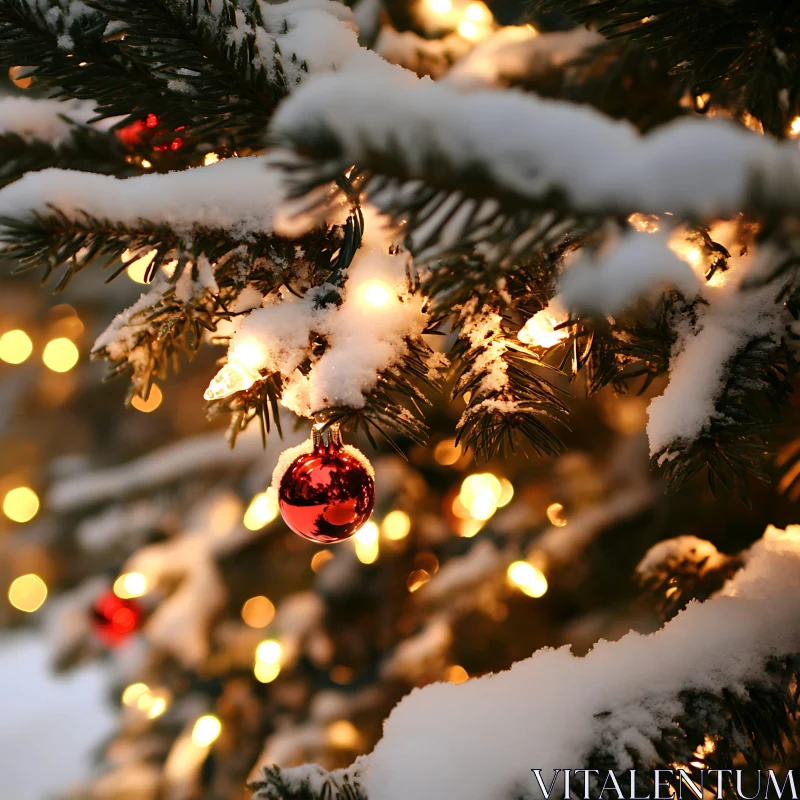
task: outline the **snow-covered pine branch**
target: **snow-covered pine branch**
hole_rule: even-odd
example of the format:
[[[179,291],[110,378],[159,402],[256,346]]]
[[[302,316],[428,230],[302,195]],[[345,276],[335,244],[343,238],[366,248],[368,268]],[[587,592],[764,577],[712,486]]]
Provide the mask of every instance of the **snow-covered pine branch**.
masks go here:
[[[779,745],[781,730],[774,717],[780,707],[787,716],[796,707],[791,698],[800,660],[800,572],[800,526],[783,531],[770,527],[761,539],[743,555],[744,568],[730,579],[716,596],[702,604],[692,604],[654,635],[630,633],[618,642],[600,642],[583,658],[574,657],[567,648],[540,651],[502,673],[472,679],[462,684],[432,684],[405,697],[385,722],[383,737],[372,753],[357,760],[350,768],[327,773],[316,766],[266,770],[255,797],[259,800],[320,798],[386,800],[458,798],[469,800],[536,794],[537,786],[532,769],[540,769],[545,781],[563,764],[576,764],[621,772],[635,767],[644,770],[666,763],[687,765],[698,758],[713,762],[715,750],[727,758]]]

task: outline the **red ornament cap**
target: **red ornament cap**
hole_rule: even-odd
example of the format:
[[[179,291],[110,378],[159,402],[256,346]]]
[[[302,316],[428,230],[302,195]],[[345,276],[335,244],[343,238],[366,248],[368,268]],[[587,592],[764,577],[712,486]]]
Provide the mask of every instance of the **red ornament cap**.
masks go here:
[[[338,425],[331,425],[323,430],[321,426],[314,426],[310,442],[285,452],[276,468],[273,482],[278,488],[279,507],[284,521],[297,534],[312,541],[327,544],[343,541],[353,535],[371,516],[375,502],[374,473],[366,457],[355,448],[343,445]],[[294,457],[287,466],[286,462]]]
[[[109,590],[103,594],[96,600],[92,610],[92,624],[95,634],[105,646],[112,648],[121,644],[138,628],[142,614],[141,606],[135,600],[119,598],[114,592]]]

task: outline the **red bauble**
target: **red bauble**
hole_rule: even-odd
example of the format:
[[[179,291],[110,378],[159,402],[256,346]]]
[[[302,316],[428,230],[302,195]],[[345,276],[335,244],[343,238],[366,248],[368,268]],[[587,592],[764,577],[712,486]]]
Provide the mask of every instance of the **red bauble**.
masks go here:
[[[328,544],[342,541],[350,537],[369,519],[375,505],[375,491],[372,471],[366,458],[354,448],[343,446],[338,426],[333,425],[324,430],[314,429],[310,446],[299,448],[305,450],[294,459],[279,479],[278,495],[280,511],[286,524],[299,535],[314,542]]]
[[[102,643],[108,647],[116,647],[125,641],[138,628],[142,614],[141,606],[135,600],[119,598],[113,591],[108,591],[100,596],[95,602],[92,611],[92,625],[95,633]]]

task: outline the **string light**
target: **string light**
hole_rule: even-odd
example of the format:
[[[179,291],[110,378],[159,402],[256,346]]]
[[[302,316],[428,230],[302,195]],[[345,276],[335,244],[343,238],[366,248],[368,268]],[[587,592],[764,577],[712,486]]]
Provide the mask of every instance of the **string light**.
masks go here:
[[[48,591],[45,583],[37,574],[31,573],[17,577],[12,582],[8,591],[8,600],[14,608],[27,613],[32,613],[39,609],[45,602]]]
[[[525,594],[534,598],[538,598],[544,595],[548,588],[547,580],[542,572],[528,562],[524,561],[517,561],[508,566],[507,577],[510,584],[518,588]]]
[[[215,152],[209,152],[204,156],[204,160],[203,162],[204,166],[208,166],[219,162],[220,159],[218,154]]]
[[[471,2],[467,7],[465,11],[465,17],[469,20],[476,22],[484,20],[488,15],[488,11],[485,5],[481,2]]]
[[[150,413],[159,408],[163,400],[163,393],[157,385],[153,384],[146,400],[135,394],[131,401],[131,406],[135,409],[143,413]]]
[[[337,748],[348,749],[359,749],[361,742],[361,737],[356,727],[349,720],[338,720],[327,726],[327,738],[330,745]]]
[[[518,334],[518,340],[525,344],[546,348],[551,348],[568,337],[568,331],[566,327],[555,329],[569,318],[567,313],[555,299],[545,308],[538,312],[528,320]]]
[[[446,680],[451,683],[458,684],[462,683],[468,680],[469,676],[466,670],[461,665],[453,665],[448,668],[446,675]]]
[[[484,522],[491,518],[498,509],[508,504],[513,496],[513,487],[507,479],[500,479],[490,473],[477,473],[466,477],[462,483],[459,494],[453,505],[453,511],[456,516],[463,518],[470,517],[474,520]]]
[[[60,373],[64,373],[70,371],[77,363],[79,359],[79,352],[77,346],[69,339],[65,337],[60,337],[51,340],[46,345],[44,349],[42,358],[46,367],[55,372]]]
[[[448,439],[438,442],[434,449],[434,458],[439,465],[450,466],[454,464],[461,458],[462,454],[461,450],[455,443],[455,439]]]
[[[121,574],[114,583],[113,588],[114,593],[121,599],[129,599],[141,596],[148,592],[148,581],[144,574],[137,572]]]
[[[368,305],[377,308],[384,307],[392,298],[393,294],[392,287],[384,281],[377,279],[372,279],[364,282],[358,289],[360,298]]]
[[[33,348],[32,341],[25,331],[18,329],[5,332],[0,338],[0,359],[9,364],[21,364],[31,355]]]
[[[411,527],[411,521],[409,515],[400,510],[393,510],[386,515],[381,525],[381,529],[383,534],[387,539],[395,541],[404,539],[409,534]]]
[[[210,746],[220,735],[222,728],[220,720],[215,716],[210,714],[202,716],[196,721],[192,731],[191,738],[193,744],[199,748],[205,748]]]
[[[258,494],[253,498],[244,515],[243,523],[248,530],[255,531],[260,530],[277,517],[279,512],[279,507],[276,493],[272,486],[265,491]]]
[[[126,270],[127,275],[133,282],[141,284],[147,284],[145,277],[148,269],[151,264],[158,253],[158,249],[152,249],[144,255],[133,260],[127,263]],[[134,256],[133,251],[125,250],[120,258],[124,263]]]
[[[6,493],[3,502],[3,513],[14,522],[25,523],[31,520],[38,512],[40,505],[38,496],[33,490],[26,486],[22,486],[12,489]]]
[[[369,520],[355,533],[354,540],[356,556],[362,564],[372,564],[377,560],[379,553],[379,529],[375,522]]]
[[[265,627],[271,622],[275,615],[275,605],[264,595],[250,598],[242,605],[241,615],[244,622],[249,626],[256,629]]]
[[[281,669],[280,663],[282,652],[281,644],[275,640],[265,640],[260,643],[256,649],[254,670],[254,674],[257,680],[263,683],[269,683],[276,679],[280,673]]]
[[[800,116],[796,116],[791,122],[789,128],[789,134],[792,136],[800,136]]]
[[[150,169],[152,168],[152,164],[149,160],[145,159],[142,159],[140,163],[143,168],[146,169]]]
[[[466,39],[472,40],[478,37],[478,28],[476,24],[469,20],[462,20],[458,27],[459,34]]]
[[[310,565],[313,572],[317,573],[321,570],[323,566],[335,557],[333,553],[329,550],[320,550],[312,557]]]
[[[546,510],[546,515],[550,523],[555,527],[563,527],[567,525],[567,518],[563,515],[564,508],[562,504],[558,502],[554,502],[549,505]]]
[[[429,6],[434,13],[441,14],[446,14],[453,10],[452,0],[429,0]]]
[[[637,231],[647,233],[657,233],[660,229],[660,225],[658,216],[651,214],[644,214],[636,212],[632,214],[628,217],[628,221]]]
[[[220,399],[234,393],[248,389],[261,378],[259,370],[264,363],[266,355],[263,346],[254,341],[246,341],[237,344],[228,354],[228,361],[212,380],[204,394],[204,399],[208,401]]]
[[[144,695],[150,692],[150,690],[146,683],[138,682],[126,687],[123,691],[121,697],[122,704],[128,707],[132,707],[136,706],[140,698]]]
[[[26,89],[30,87],[33,81],[33,77],[29,77],[24,74],[26,67],[22,66],[11,66],[8,71],[9,78],[15,86],[21,89]]]

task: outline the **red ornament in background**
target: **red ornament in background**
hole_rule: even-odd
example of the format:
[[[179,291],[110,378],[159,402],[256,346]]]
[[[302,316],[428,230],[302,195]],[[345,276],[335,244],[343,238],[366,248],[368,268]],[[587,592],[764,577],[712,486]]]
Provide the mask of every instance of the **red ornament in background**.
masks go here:
[[[92,609],[92,625],[95,633],[102,643],[108,647],[112,648],[121,644],[138,628],[142,614],[141,606],[135,600],[119,598],[114,592],[109,590],[103,594],[96,600]]]
[[[289,465],[277,481],[279,508],[285,522],[294,532],[311,541],[327,544],[343,541],[353,535],[370,517],[375,505],[375,490],[372,470],[366,457],[353,447],[343,445],[338,425],[332,425],[322,431],[320,426],[313,427],[310,444],[293,449],[303,451]],[[288,451],[285,455],[291,456],[294,451]]]

